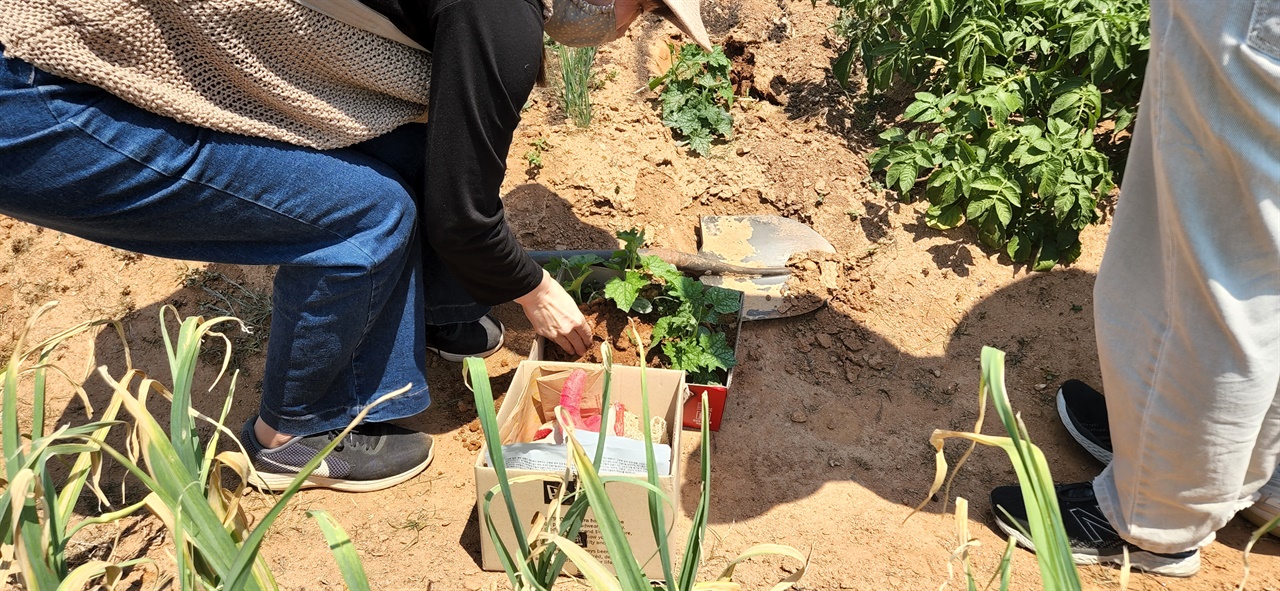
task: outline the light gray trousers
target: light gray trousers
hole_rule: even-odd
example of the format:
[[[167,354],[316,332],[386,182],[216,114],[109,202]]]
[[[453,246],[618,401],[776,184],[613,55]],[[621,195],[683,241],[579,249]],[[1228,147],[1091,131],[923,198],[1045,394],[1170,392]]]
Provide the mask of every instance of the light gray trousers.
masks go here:
[[[1110,237],[1095,287],[1097,338],[1115,458],[1093,484],[1103,511],[1124,539],[1151,552],[1178,552],[1203,546],[1241,509],[1249,505],[1277,465],[1280,448],[1280,184],[1280,0],[1152,0],[1151,49],[1138,121]]]

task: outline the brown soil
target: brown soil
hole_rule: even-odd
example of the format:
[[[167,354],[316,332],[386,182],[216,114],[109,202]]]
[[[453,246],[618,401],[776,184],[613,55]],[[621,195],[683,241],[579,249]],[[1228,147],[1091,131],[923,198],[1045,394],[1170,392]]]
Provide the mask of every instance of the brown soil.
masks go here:
[[[1069,377],[1099,383],[1092,322],[1094,278],[1109,230],[1108,221],[1083,232],[1083,258],[1070,268],[1037,275],[980,246],[973,231],[939,233],[923,224],[924,205],[896,203],[868,175],[865,158],[885,122],[857,96],[835,86],[828,67],[839,43],[828,37],[836,8],[807,0],[706,0],[707,24],[718,42],[730,35],[752,54],[751,96],[734,104],[735,136],[706,158],[691,157],[662,126],[653,94],[641,90],[675,29],[650,18],[597,56],[605,86],[594,93],[596,120],[584,131],[565,122],[553,88],[536,89],[510,153],[503,190],[507,219],[529,249],[615,248],[614,231],[643,226],[653,245],[693,251],[699,214],[781,214],[810,224],[833,243],[839,255],[810,262],[805,289],[831,304],[806,316],[744,324],[735,379],[721,431],[712,436],[711,540],[702,576],[712,579],[734,555],[757,543],[785,543],[812,553],[812,566],[799,589],[936,590],[949,576],[948,558],[956,545],[954,521],[937,502],[904,522],[933,479],[932,429],[971,427],[976,415],[979,349],[987,344],[1006,350],[1010,396],[1061,482],[1093,478],[1102,468],[1069,438],[1053,409],[1056,384]],[[316,490],[299,493],[266,538],[263,552],[284,589],[342,589],[342,578],[308,509],[326,508],[349,532],[375,589],[447,591],[508,588],[504,574],[481,572],[472,467],[479,438],[475,409],[457,364],[430,360],[431,409],[404,424],[436,435],[435,462],[425,473],[391,490],[358,495]],[[169,303],[185,314],[254,316],[271,287],[271,268],[191,264],[138,256],[0,218],[0,357],[8,353],[30,312],[50,298],[63,302],[35,330],[41,337],[89,318],[118,318],[129,340],[134,364],[164,382],[170,381],[158,328],[159,308]],[[1004,453],[981,448],[959,474],[953,493],[971,500],[969,532],[978,541],[973,568],[984,577],[997,566],[1005,543],[991,524],[987,493],[1015,479]],[[150,589],[161,571],[172,572],[167,532],[150,516],[90,529],[73,553],[81,559],[150,556],[156,565],[133,570],[134,589]],[[1204,551],[1202,572],[1187,581],[1135,575],[1130,589],[1233,590],[1242,573],[1241,553],[1251,529],[1237,518]],[[228,423],[234,428],[256,411],[262,375],[264,321],[252,336],[231,334],[247,352],[235,360],[240,373]],[[534,338],[517,305],[495,309],[509,330],[505,348],[487,360],[496,392],[503,392]],[[104,332],[57,353],[53,361],[76,373],[90,360],[119,374],[125,357],[117,338]],[[1266,538],[1254,550],[1250,590],[1280,589],[1280,539]],[[48,426],[85,423],[86,406],[59,383],[48,412]],[[748,589],[762,589],[785,574],[786,564],[768,559],[745,564],[736,574]],[[1015,589],[1041,588],[1033,555],[1019,549],[1013,558]],[[1082,570],[1087,590],[1117,590],[1117,571],[1089,566]],[[196,408],[215,417],[227,394],[225,381],[212,391],[198,390]],[[677,539],[683,540],[699,487],[685,481]],[[691,479],[700,472],[697,438],[688,436],[681,452]],[[548,142],[541,169],[530,169],[522,154],[539,138]],[[110,392],[96,377],[85,384],[95,412],[104,407]],[[273,497],[254,492],[244,500],[253,515],[262,517]],[[108,467],[103,486],[118,501],[122,471]],[[217,370],[211,359],[196,378],[209,385]],[[87,497],[78,508],[83,516],[103,510]],[[137,484],[124,492],[129,503],[141,498]],[[957,459],[963,446],[948,444],[947,458]],[[168,412],[156,395],[155,412]]]
[[[608,342],[613,351],[613,363],[619,365],[639,365],[640,352],[634,341],[631,329],[631,318],[607,300],[597,299],[580,306],[593,331],[592,346],[584,355],[572,355],[550,341],[545,343],[544,358],[553,361],[591,363],[603,363],[601,344]],[[649,367],[670,367],[670,360],[665,356],[660,348],[653,345],[651,337],[654,324],[658,319],[654,314],[636,316],[634,324],[642,341],[650,347],[647,360]],[[739,332],[736,325],[737,315],[726,314],[722,318],[726,325],[723,329],[728,343],[735,344]],[[727,374],[719,377],[722,384],[727,380]]]
[[[640,351],[633,339],[628,315],[617,308],[611,301],[597,299],[580,306],[593,330],[592,346],[584,355],[576,356],[565,351],[555,344],[548,341],[545,350],[545,355],[548,360],[557,361],[591,363],[603,363],[601,345],[607,342],[613,351],[613,363],[620,365],[639,365]],[[634,325],[643,343],[650,344],[654,319],[645,317],[636,318]],[[650,366],[656,352],[650,351]]]

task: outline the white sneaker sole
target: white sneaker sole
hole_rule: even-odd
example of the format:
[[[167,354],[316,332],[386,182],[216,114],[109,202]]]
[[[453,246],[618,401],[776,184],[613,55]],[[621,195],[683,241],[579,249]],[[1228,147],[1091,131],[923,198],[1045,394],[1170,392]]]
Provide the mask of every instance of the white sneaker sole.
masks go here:
[[[1260,491],[1262,497],[1256,502],[1239,513],[1257,527],[1262,527],[1280,515],[1280,469],[1277,469],[1276,474]],[[1273,536],[1280,537],[1280,525],[1268,531]]]
[[[1109,464],[1113,456],[1112,452],[1101,447],[1093,442],[1076,428],[1067,410],[1065,398],[1061,389],[1059,389],[1057,399],[1057,409],[1061,421],[1075,441],[1083,447],[1094,457],[1104,464]]]
[[[371,492],[385,489],[400,484],[419,474],[430,465],[434,457],[434,444],[426,459],[418,465],[404,472],[383,479],[362,481],[330,478],[314,475],[309,476],[302,484],[300,489],[323,488],[344,492]],[[249,483],[254,487],[264,491],[279,492],[287,489],[297,475],[263,473],[255,470],[250,474]]]
[[[1183,578],[1195,575],[1200,568],[1200,553],[1196,552],[1190,557],[1180,559],[1164,557],[1144,551],[1131,549],[1129,556],[1131,569],[1158,575]],[[1073,562],[1078,565],[1110,565],[1119,567],[1123,565],[1123,556],[1111,557],[1102,557],[1095,554],[1085,554],[1073,549],[1072,554]],[[1029,538],[1016,529],[1006,525],[1003,521],[996,519],[996,523],[1000,530],[1026,548],[1035,551],[1035,546]]]

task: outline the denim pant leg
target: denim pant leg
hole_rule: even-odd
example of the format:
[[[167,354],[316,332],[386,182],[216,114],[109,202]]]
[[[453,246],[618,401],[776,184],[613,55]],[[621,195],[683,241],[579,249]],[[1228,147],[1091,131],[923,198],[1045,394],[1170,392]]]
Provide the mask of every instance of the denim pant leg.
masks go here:
[[[1122,538],[1154,552],[1177,552],[1205,546],[1237,511],[1249,505],[1276,467],[1280,444],[1280,179],[1280,0],[1250,2],[1152,2],[1152,44],[1138,122],[1115,218],[1095,288],[1095,313],[1098,347],[1115,455],[1113,461],[1093,483],[1101,507]]]
[[[419,208],[419,241],[422,252],[422,280],[424,292],[422,315],[425,324],[438,326],[478,320],[490,311],[492,307],[478,304],[448,269],[423,235],[423,228],[430,227],[430,222],[421,218],[423,209]],[[398,174],[414,197],[417,204],[421,205],[425,188],[427,132],[427,124],[408,124],[388,134],[350,147],[388,165]]]
[[[272,329],[263,384],[262,415],[268,424],[288,434],[306,434],[342,427],[376,396],[412,383],[411,392],[374,410],[368,420],[383,421],[419,413],[429,404],[424,372],[423,291],[414,194],[398,172],[371,153],[423,154],[417,133],[390,133],[374,145],[322,152],[271,141],[215,132],[183,124],[140,110],[94,87],[51,76],[18,59],[0,60],[0,213],[108,245],[162,257],[229,263],[281,265],[275,284]]]

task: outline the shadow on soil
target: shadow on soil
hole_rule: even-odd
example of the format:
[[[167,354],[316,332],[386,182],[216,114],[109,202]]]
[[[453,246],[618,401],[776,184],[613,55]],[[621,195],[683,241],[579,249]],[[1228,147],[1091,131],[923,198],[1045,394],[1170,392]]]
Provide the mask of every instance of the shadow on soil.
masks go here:
[[[738,354],[740,364],[721,431],[712,435],[713,472],[711,522],[719,525],[751,520],[779,507],[820,493],[829,483],[854,483],[899,506],[902,519],[924,499],[933,476],[933,451],[927,439],[934,428],[970,430],[976,417],[980,348],[987,344],[1005,350],[1009,397],[1049,459],[1056,478],[1063,482],[1089,479],[1102,469],[1060,427],[1053,402],[1057,383],[1072,377],[1098,384],[1092,323],[1092,274],[1070,269],[1029,276],[974,303],[957,324],[929,339],[927,345],[944,342],[944,354],[934,357],[898,347],[890,335],[881,335],[829,307],[801,317],[745,324]],[[171,383],[159,328],[159,307],[169,303],[185,315],[232,313],[257,319],[252,336],[227,328],[237,351],[232,368],[241,370],[227,424],[234,431],[258,409],[268,317],[257,312],[269,291],[269,271],[215,264],[189,280],[169,298],[128,314],[123,320],[135,367],[147,369],[164,383]],[[617,243],[609,233],[578,220],[569,202],[540,184],[525,184],[508,193],[508,216],[523,245],[530,248],[608,248]],[[406,423],[437,435],[459,430],[476,417],[458,365],[432,357],[428,365],[433,407]],[[1002,451],[980,447],[956,478],[953,495],[971,499],[973,516],[990,514],[986,495],[992,487],[1015,482],[1013,473]],[[504,361],[491,367],[495,392],[504,392],[519,359],[527,353],[532,332],[519,307],[508,303],[495,311],[510,330]],[[204,390],[216,375],[223,347],[210,343],[196,377],[195,409],[216,417],[225,401],[227,377],[212,391]],[[934,264],[963,277],[973,262],[973,242],[962,240],[951,246],[933,247]],[[97,337],[96,359],[119,376],[124,365],[120,342],[112,331]],[[1236,519],[1218,535],[1230,547],[1243,549],[1251,529]],[[479,531],[473,512],[459,542],[479,562]],[[86,385],[94,409],[105,408],[111,393],[96,377]],[[73,400],[56,424],[84,422],[84,404]],[[697,482],[684,482],[682,506],[690,515],[697,503]],[[104,475],[104,487],[117,491],[124,472],[117,466]],[[859,514],[825,516],[836,524],[855,528]],[[167,421],[169,406],[157,398],[150,406],[163,425]],[[947,461],[953,465],[966,446],[955,442],[947,445]],[[686,476],[700,473],[697,450],[687,456]],[[1280,554],[1280,544],[1263,542],[1256,552]],[[142,498],[137,486],[126,492],[127,503]],[[986,433],[998,431],[998,420],[988,416]],[[96,514],[92,498],[85,496],[83,510]],[[123,430],[117,430],[111,443],[123,447]],[[934,500],[924,512],[938,512],[942,504]],[[211,428],[202,427],[201,439],[211,436]]]

